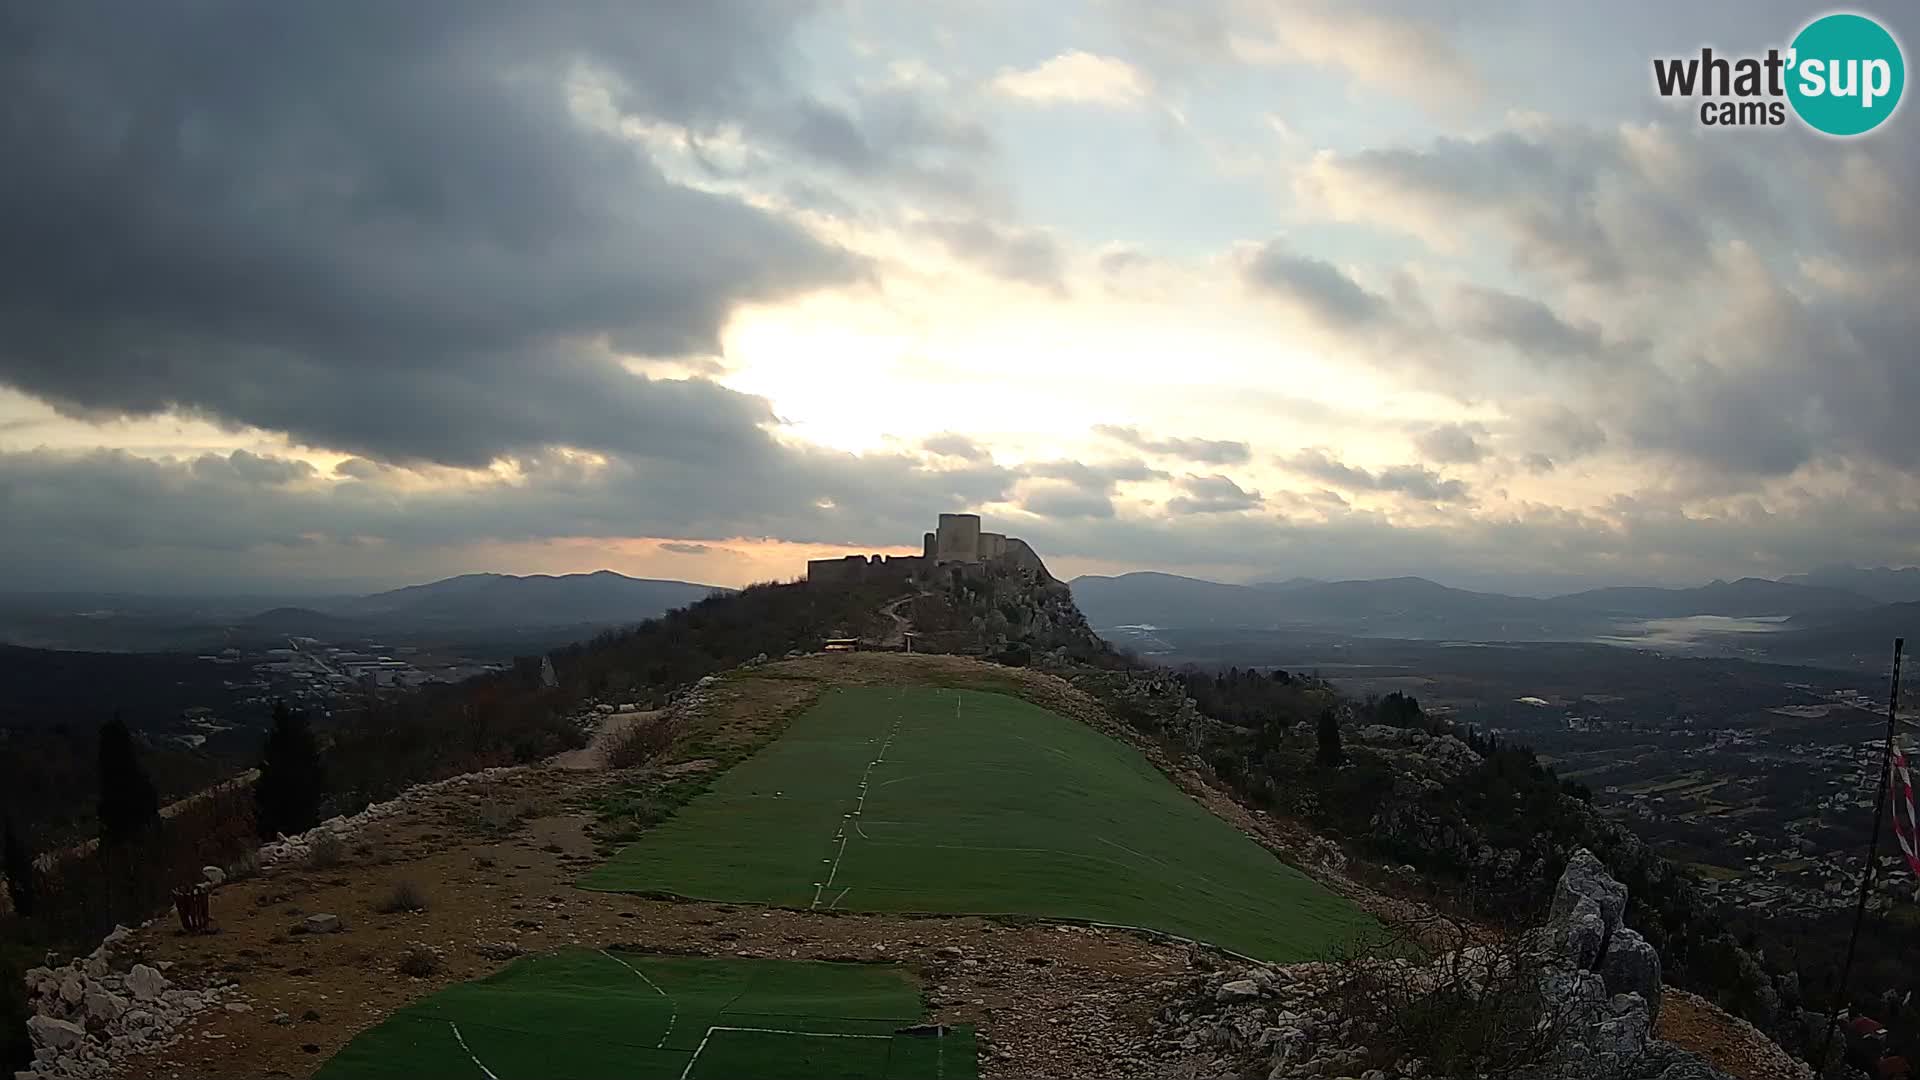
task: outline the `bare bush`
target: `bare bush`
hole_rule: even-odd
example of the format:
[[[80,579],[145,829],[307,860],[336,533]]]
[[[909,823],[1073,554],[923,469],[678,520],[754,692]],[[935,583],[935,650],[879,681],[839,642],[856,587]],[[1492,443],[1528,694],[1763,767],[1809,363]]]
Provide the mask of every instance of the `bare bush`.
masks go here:
[[[388,894],[376,907],[376,911],[383,914],[408,913],[423,911],[429,906],[426,894],[414,881],[402,879],[394,884]]]
[[[341,864],[347,857],[347,847],[337,836],[329,831],[321,834],[311,842],[305,864],[311,869],[331,869]]]
[[[1542,990],[1548,960],[1531,935],[1488,931],[1441,916],[1389,923],[1380,932],[1338,949],[1333,959],[1336,973],[1327,990],[1330,1008],[1364,1026],[1372,1063],[1385,1068],[1404,1058],[1419,1057],[1436,1075],[1535,1076],[1551,1061],[1570,1021]],[[1427,951],[1443,941],[1452,946],[1435,956]]]
[[[259,875],[261,868],[260,856],[257,850],[249,850],[237,855],[224,868],[227,882],[244,881]]]
[[[678,725],[663,719],[633,723],[612,740],[607,749],[608,765],[615,769],[628,769],[645,765],[657,759],[669,749],[678,733]]]
[[[427,945],[416,943],[408,948],[397,961],[396,968],[401,974],[419,978],[431,977],[439,972],[442,966],[442,958],[439,950]]]

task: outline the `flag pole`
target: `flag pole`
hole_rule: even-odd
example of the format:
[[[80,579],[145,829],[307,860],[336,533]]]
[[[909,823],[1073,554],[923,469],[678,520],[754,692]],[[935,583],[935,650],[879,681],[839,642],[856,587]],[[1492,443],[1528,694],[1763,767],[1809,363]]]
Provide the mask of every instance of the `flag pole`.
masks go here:
[[[1891,756],[1897,725],[1897,710],[1904,638],[1895,638],[1892,673],[1887,712],[1887,730],[1872,827],[1866,851],[1866,861],[1852,929],[1850,935],[1833,1008],[1830,1014],[1819,1060],[1814,1063],[1817,1076],[1825,1070],[1841,1008],[1847,1008],[1847,988],[1858,939],[1866,910],[1877,861],[1877,843],[1890,781]]]

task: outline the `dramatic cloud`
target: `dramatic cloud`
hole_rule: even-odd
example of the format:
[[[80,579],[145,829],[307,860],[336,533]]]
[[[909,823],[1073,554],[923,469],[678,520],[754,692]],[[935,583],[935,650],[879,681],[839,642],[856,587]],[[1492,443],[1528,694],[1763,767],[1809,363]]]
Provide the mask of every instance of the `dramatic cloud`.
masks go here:
[[[1261,498],[1258,492],[1244,490],[1228,477],[1216,474],[1206,476],[1190,475],[1181,478],[1177,485],[1183,493],[1167,501],[1167,510],[1176,515],[1225,513],[1251,510],[1261,506]]]
[[[1346,464],[1321,449],[1315,448],[1302,451],[1280,462],[1294,472],[1349,491],[1372,491],[1394,493],[1429,502],[1459,502],[1469,498],[1468,486],[1457,479],[1448,479],[1423,466],[1411,465],[1392,466],[1376,472]]]
[[[1133,107],[1145,101],[1152,92],[1151,81],[1138,69],[1121,59],[1076,50],[1060,54],[1032,68],[1024,70],[1005,69],[992,80],[992,88],[1000,94],[1041,104],[1086,104],[1122,108]]]
[[[856,279],[862,262],[747,203],[670,183],[635,146],[573,114],[568,83],[585,63],[616,87],[623,106],[697,125],[732,119],[854,170],[908,169],[916,147],[938,140],[901,105],[882,129],[801,96],[770,106],[778,77],[767,63],[794,9],[725,2],[659,10],[427,2],[396,23],[389,9],[349,3],[320,9],[160,2],[98,18],[84,6],[9,5],[0,53],[0,158],[0,379],[77,415],[144,414],[177,408],[376,458],[468,465],[556,443],[647,455],[728,452],[767,416],[763,405],[706,384],[651,381],[628,374],[617,356],[709,354],[733,308]]]
[[[1135,427],[1118,425],[1095,425],[1095,433],[1150,453],[1205,464],[1221,465],[1242,464],[1250,460],[1251,452],[1249,445],[1240,441],[1174,437],[1166,438],[1152,438]]]

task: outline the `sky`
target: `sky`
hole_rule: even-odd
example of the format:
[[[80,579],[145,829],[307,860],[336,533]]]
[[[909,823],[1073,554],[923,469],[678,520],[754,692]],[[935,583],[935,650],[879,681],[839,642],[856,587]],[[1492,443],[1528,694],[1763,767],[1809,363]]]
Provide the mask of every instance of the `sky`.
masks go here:
[[[1652,59],[1779,47],[1827,7],[1765,0],[1592,5],[1336,0],[549,1],[431,0],[262,5],[229,0],[0,4],[0,588],[299,593],[388,587],[466,572],[618,572],[730,585],[800,576],[808,557],[915,550],[939,512],[977,511],[988,529],[1027,538],[1060,576],[1156,569],[1232,581],[1418,575],[1456,585],[1530,593],[1920,562],[1920,304],[1920,137],[1910,104],[1869,135],[1835,139],[1798,125],[1715,128],[1653,90]],[[1910,7],[1862,6],[1903,41],[1920,40]]]

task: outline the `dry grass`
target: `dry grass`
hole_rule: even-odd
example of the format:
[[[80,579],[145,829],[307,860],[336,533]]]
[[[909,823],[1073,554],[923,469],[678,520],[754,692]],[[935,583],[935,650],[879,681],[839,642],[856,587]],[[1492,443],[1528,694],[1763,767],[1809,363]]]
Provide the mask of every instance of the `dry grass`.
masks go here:
[[[633,723],[611,741],[607,749],[608,765],[614,769],[630,769],[651,763],[670,749],[679,731],[679,725],[664,719],[656,719],[650,722]]]

